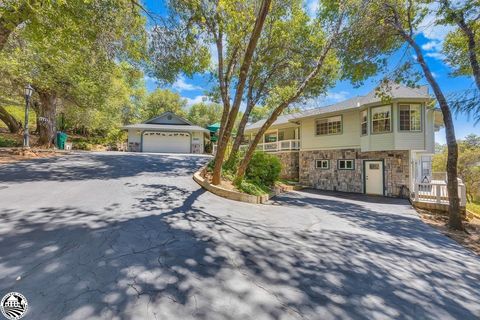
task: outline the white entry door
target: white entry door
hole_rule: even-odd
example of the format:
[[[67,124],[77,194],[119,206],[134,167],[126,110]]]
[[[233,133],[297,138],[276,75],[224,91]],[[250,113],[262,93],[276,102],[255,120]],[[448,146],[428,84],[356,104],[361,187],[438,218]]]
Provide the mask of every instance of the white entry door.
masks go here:
[[[384,188],[383,183],[384,179],[383,175],[384,170],[382,161],[376,161],[367,160],[365,163],[365,171],[364,175],[365,183],[365,193],[375,195],[384,195]]]
[[[190,138],[190,133],[184,132],[157,132],[153,131],[151,132],[145,132],[143,135],[143,143],[142,150],[143,152],[164,153],[191,153],[190,146],[191,145]]]

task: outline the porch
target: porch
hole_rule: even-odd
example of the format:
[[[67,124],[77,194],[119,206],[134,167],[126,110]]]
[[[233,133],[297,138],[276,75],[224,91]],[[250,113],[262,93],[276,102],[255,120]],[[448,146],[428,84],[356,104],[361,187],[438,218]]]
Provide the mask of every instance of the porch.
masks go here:
[[[411,195],[411,199],[414,205],[420,208],[444,211],[448,211],[449,199],[447,186],[446,173],[432,173],[432,180],[430,181],[415,182],[413,191]],[[461,207],[465,209],[466,203],[466,189],[465,185],[461,179],[458,179],[458,191]]]
[[[262,138],[262,142],[258,144],[256,150],[261,151],[268,152],[272,152],[291,151],[300,150],[300,146],[299,127],[288,127],[284,128],[274,129],[270,130],[265,133]],[[241,149],[245,150],[248,146],[255,136],[256,132],[249,132],[244,135],[243,145],[242,143]]]

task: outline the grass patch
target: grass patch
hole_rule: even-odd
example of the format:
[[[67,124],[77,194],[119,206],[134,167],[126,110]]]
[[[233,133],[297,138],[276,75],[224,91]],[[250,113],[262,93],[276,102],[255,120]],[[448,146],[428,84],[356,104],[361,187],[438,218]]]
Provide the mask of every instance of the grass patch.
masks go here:
[[[241,183],[236,185],[239,190],[245,193],[252,195],[259,196],[264,195],[270,193],[271,189],[271,188],[265,185],[259,184],[253,181],[245,180],[244,179]]]
[[[25,116],[25,111],[24,107],[14,106],[4,106],[5,110],[11,114],[16,120],[21,122],[23,125]],[[36,126],[36,118],[35,111],[31,108],[29,108],[29,126],[30,130],[34,129]],[[0,121],[0,128],[8,128],[5,123],[2,122],[4,121]]]
[[[0,135],[0,147],[21,147],[22,145],[22,143],[13,139],[7,138]]]
[[[480,202],[467,202],[466,209],[480,216]]]

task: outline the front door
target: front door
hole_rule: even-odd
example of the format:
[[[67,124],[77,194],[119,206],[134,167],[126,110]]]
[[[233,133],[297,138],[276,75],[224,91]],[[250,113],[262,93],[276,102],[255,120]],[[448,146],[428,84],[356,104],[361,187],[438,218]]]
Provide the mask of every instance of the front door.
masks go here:
[[[383,175],[384,173],[383,165],[383,161],[366,160],[364,164],[365,170],[364,174],[365,184],[365,193],[375,195],[384,195],[384,188],[383,183],[384,179]]]

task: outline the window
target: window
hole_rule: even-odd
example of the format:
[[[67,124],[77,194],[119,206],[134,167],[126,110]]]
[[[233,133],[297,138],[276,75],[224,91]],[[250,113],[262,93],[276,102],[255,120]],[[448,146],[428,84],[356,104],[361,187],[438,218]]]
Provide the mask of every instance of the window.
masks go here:
[[[271,132],[273,133],[266,133],[264,136],[264,142],[267,143],[272,142],[276,142],[277,140],[277,133],[275,132]]]
[[[343,170],[353,170],[354,168],[354,160],[338,160],[338,169]]]
[[[372,170],[378,170],[380,169],[380,165],[377,163],[370,163],[369,165],[369,169]]]
[[[399,111],[400,131],[421,131],[421,105],[399,105]]]
[[[368,116],[368,112],[367,110],[363,110],[361,113],[361,135],[367,135]]]
[[[391,130],[391,107],[389,106],[383,106],[381,107],[376,107],[371,109],[372,117],[372,121],[371,125],[372,129],[372,133],[381,133],[390,132]]]
[[[342,132],[342,117],[340,116],[337,116],[333,117],[316,120],[316,135],[322,135],[341,134]]]
[[[315,167],[321,169],[325,170],[330,168],[330,161],[328,160],[315,160]]]

